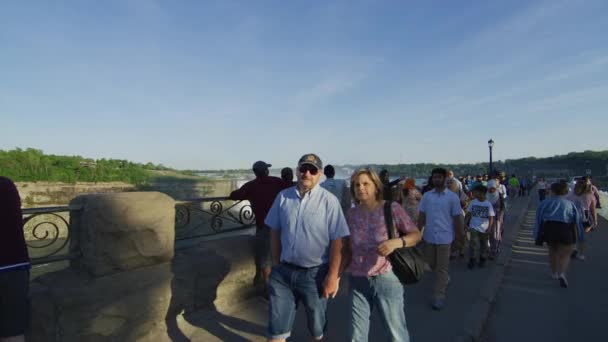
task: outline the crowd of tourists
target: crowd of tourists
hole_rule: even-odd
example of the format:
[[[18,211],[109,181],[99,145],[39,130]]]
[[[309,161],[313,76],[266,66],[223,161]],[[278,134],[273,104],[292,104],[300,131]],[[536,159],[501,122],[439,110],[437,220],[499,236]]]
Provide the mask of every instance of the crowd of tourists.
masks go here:
[[[487,175],[456,177],[453,171],[440,168],[433,169],[427,183],[418,188],[414,178],[399,177],[391,180],[388,170],[360,169],[353,173],[349,181],[335,178],[336,171],[332,165],[325,165],[316,154],[307,154],[299,158],[295,172],[290,168],[281,169],[281,178],[270,176],[270,164],[259,160],[251,166],[256,178],[229,194],[232,200],[249,200],[256,218],[255,253],[256,274],[253,284],[261,288],[269,304],[268,337],[270,341],[285,341],[291,334],[298,305],[304,306],[312,340],[323,340],[328,328],[327,304],[339,291],[342,277],[349,277],[350,329],[346,333],[350,341],[368,341],[371,313],[379,314],[390,341],[409,341],[404,297],[405,285],[417,282],[426,269],[435,275],[429,304],[433,310],[442,310],[446,304],[451,259],[468,257],[467,269],[483,268],[500,254],[508,198],[529,196],[533,185],[530,180],[497,172]],[[597,192],[587,177],[578,179],[570,192],[568,182],[562,181],[549,185],[541,178],[536,184],[541,202],[538,207],[534,235],[537,244],[548,243],[552,277],[563,287],[567,287],[566,271],[571,258],[585,260],[585,239],[597,225]],[[1,341],[22,341],[28,314],[27,290],[30,264],[23,236],[20,200],[14,184],[6,178],[0,178],[0,220],[4,228],[0,246],[0,335]]]
[[[409,341],[404,306],[404,285],[419,280],[420,272],[403,270],[403,266],[395,256],[403,251],[410,251],[405,257],[414,265],[418,262],[435,275],[429,305],[435,310],[442,310],[446,304],[450,259],[469,257],[468,269],[483,267],[499,254],[503,231],[507,197],[512,196],[525,196],[529,194],[528,184],[514,176],[508,179],[501,173],[456,178],[453,171],[440,168],[432,170],[428,183],[419,188],[414,178],[398,177],[392,180],[387,170],[360,169],[353,173],[349,181],[335,178],[336,171],[332,165],[324,165],[316,154],[306,154],[297,163],[295,183],[291,168],[283,168],[280,178],[269,176],[270,164],[258,160],[252,168],[256,178],[230,194],[230,199],[250,200],[257,221],[256,236],[256,263],[258,270],[254,283],[264,289],[269,305],[268,338],[272,341],[283,341],[290,336],[298,305],[304,306],[308,321],[308,327],[313,340],[322,340],[327,330],[327,301],[337,295],[343,275],[349,277],[350,327],[348,334],[351,341],[368,341],[370,318],[374,310],[379,314],[391,341]]]

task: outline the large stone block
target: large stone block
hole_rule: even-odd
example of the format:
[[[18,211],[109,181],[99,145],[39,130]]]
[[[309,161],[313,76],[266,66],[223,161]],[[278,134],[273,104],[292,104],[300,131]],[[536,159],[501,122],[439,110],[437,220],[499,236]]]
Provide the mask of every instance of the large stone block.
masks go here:
[[[80,252],[83,256],[74,263],[80,268],[85,270],[94,276],[99,276],[166,262],[172,259],[174,251],[175,229],[175,202],[170,196],[157,192],[132,192],[128,193],[80,195],[70,202],[70,207],[78,209],[71,212],[71,220],[70,227],[73,237],[70,248],[71,252]]]
[[[61,342],[92,341],[178,341],[185,340],[200,330],[211,329],[218,324],[208,321],[199,322],[193,318],[208,315],[212,321],[218,314],[228,314],[256,294],[252,284],[255,268],[251,252],[253,240],[251,236],[237,236],[224,239],[204,242],[194,247],[177,251],[172,262],[164,263],[101,276],[93,276],[70,268],[41,275],[32,284],[31,291],[33,308],[32,313],[32,327],[27,341]]]

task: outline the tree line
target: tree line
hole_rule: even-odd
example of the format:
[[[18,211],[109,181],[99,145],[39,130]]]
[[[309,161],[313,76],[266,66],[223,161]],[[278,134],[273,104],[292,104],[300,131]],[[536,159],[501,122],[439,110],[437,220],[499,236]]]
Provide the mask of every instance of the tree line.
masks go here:
[[[124,182],[137,185],[146,184],[152,176],[149,170],[173,170],[160,164],[156,165],[152,163],[141,164],[119,159],[94,159],[77,156],[50,155],[44,154],[42,150],[31,148],[23,149],[18,148],[11,150],[0,150],[0,175],[8,177],[15,181],[43,181],[73,183],[78,182]]]

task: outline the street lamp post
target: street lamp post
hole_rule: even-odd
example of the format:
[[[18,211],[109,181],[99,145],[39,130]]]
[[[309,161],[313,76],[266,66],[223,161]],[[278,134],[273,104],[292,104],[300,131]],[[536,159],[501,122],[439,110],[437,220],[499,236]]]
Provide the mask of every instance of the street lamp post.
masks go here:
[[[491,138],[488,142],[489,152],[489,173],[490,177],[492,176],[493,168],[492,152],[493,148],[494,142]]]

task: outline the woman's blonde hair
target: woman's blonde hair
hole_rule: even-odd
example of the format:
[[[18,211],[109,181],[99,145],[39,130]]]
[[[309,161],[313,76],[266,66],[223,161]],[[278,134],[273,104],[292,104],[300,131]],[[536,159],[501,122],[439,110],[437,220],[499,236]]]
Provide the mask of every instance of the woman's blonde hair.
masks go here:
[[[362,175],[367,175],[372,181],[376,188],[376,200],[381,201],[383,198],[383,185],[381,180],[377,173],[370,169],[364,168],[365,169],[360,169],[354,173],[351,177],[350,188],[351,196],[358,205],[359,201],[356,196],[355,191],[355,181]]]

